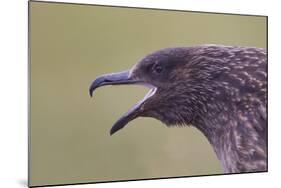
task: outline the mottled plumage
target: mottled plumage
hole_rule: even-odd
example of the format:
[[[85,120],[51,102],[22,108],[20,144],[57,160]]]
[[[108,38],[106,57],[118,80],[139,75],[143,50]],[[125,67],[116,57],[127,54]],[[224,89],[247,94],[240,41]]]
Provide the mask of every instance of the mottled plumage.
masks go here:
[[[216,154],[221,163],[225,173],[249,172],[258,171],[267,171],[267,54],[265,50],[260,48],[238,47],[211,45],[202,45],[204,46],[172,48],[164,49],[153,53],[145,57],[130,70],[122,72],[98,77],[92,84],[90,88],[90,95],[98,87],[103,85],[124,84],[141,84],[150,87],[151,89],[147,96],[134,107],[122,116],[114,125],[111,131],[112,134],[122,128],[130,121],[138,117],[152,117],[164,122],[167,126],[180,125],[191,125],[199,129],[207,138],[213,147]]]

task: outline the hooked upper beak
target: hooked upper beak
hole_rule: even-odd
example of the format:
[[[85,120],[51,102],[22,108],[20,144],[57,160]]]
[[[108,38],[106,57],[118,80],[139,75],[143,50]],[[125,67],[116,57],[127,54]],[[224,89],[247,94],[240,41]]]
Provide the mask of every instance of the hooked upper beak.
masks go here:
[[[89,92],[90,96],[92,97],[94,90],[98,88],[99,87],[107,85],[116,85],[129,84],[140,83],[140,81],[130,78],[130,74],[129,71],[123,71],[123,72],[108,74],[102,75],[96,78],[92,83],[90,87]]]
[[[91,97],[92,97],[94,90],[98,88],[99,87],[107,85],[116,85],[135,84],[144,85],[152,89],[146,94],[146,95],[143,100],[139,102],[132,108],[121,117],[112,127],[110,131],[110,135],[114,134],[116,132],[121,129],[125,126],[131,121],[139,116],[140,116],[141,111],[141,107],[147,99],[154,95],[157,89],[157,88],[149,84],[147,84],[140,80],[133,78],[130,77],[130,71],[123,71],[123,72],[108,74],[103,75],[96,78],[92,83],[89,89],[89,93]]]

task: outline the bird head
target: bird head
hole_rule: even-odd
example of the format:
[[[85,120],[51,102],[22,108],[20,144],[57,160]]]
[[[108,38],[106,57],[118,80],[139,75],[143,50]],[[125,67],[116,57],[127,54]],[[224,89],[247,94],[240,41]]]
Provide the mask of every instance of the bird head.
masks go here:
[[[208,92],[211,88],[210,81],[215,74],[210,74],[209,71],[216,72],[210,69],[210,64],[206,63],[203,56],[193,54],[200,52],[191,48],[170,48],[154,52],[145,57],[129,70],[121,72],[102,75],[96,78],[92,83],[89,90],[91,96],[98,87],[109,85],[125,85],[133,84],[146,86],[150,89],[146,96],[132,108],[121,117],[113,126],[110,132],[111,135],[122,128],[135,118],[140,117],[150,117],[158,119],[167,125],[186,125],[191,123],[201,109],[202,111],[204,103],[208,97]]]

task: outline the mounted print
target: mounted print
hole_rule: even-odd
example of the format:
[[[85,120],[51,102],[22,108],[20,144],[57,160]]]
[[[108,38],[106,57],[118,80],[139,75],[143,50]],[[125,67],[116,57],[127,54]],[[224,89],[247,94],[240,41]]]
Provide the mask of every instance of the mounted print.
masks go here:
[[[77,184],[184,177],[261,172],[267,172],[267,128],[267,17],[258,15],[246,15],[138,8],[49,2],[29,1],[29,151],[29,187]]]

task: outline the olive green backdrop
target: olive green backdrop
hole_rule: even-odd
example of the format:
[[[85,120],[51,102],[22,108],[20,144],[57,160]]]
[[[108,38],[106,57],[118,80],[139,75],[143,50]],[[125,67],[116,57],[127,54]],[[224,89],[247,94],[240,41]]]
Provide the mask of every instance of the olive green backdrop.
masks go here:
[[[30,77],[31,85],[30,98],[30,126],[29,181],[30,185],[62,184],[150,178],[215,174],[222,173],[220,164],[206,138],[193,127],[181,127],[168,128],[159,121],[148,118],[139,118],[133,121],[126,127],[113,136],[109,136],[109,131],[114,122],[138,101],[143,98],[148,89],[136,86],[127,86],[105,87],[96,91],[93,98],[89,97],[88,88],[94,78],[101,74],[125,70],[130,68],[145,55],[161,48],[180,46],[188,46],[202,44],[217,44],[262,47],[266,47],[266,17],[260,17],[188,12],[112,7],[50,3],[30,2]]]

